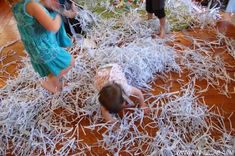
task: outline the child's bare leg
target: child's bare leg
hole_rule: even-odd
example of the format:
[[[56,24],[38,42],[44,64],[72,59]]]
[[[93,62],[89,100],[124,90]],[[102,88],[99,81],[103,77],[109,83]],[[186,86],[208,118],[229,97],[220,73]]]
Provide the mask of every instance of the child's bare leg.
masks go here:
[[[58,76],[59,80],[61,78],[69,72],[75,64],[75,61],[73,57],[72,58],[70,65],[70,66],[65,69],[61,71],[60,75]]]
[[[165,28],[166,18],[164,17],[158,20],[160,20],[160,37],[163,38],[165,37]]]
[[[64,75],[68,73],[69,69],[70,71],[73,66],[74,66],[75,62],[73,57],[71,63],[69,67],[61,71],[60,75],[58,76],[57,77],[51,74],[49,75],[48,76],[47,80],[42,81],[41,86],[42,84],[42,87],[53,93],[55,93],[61,91],[63,87],[62,82],[62,80],[61,80]]]
[[[58,80],[59,80],[57,85],[61,88],[62,91],[63,87],[62,77],[68,73],[72,68],[73,66],[74,68],[75,62],[75,61],[73,57],[72,58],[70,65],[70,66],[65,69],[61,71],[60,75],[58,76]]]

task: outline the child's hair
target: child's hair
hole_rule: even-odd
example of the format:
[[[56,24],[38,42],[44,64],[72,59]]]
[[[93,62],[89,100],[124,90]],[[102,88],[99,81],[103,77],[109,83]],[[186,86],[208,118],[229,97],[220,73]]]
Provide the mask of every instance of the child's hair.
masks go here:
[[[115,83],[111,83],[113,84],[109,84],[103,87],[99,93],[99,97],[98,99],[101,105],[111,113],[117,113],[121,111],[123,107],[122,106],[124,102],[124,99],[122,93],[122,89],[120,85]]]

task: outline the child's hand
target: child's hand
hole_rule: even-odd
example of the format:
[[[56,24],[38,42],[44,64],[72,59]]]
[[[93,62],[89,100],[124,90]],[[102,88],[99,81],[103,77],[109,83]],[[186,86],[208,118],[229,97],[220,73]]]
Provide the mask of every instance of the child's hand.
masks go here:
[[[116,131],[119,129],[120,129],[120,122],[118,120],[114,120],[110,122],[113,124],[113,129],[111,130]]]
[[[76,14],[77,16],[78,9],[73,2],[71,5],[71,9],[69,10],[65,10],[63,11],[63,15],[69,18],[75,18]]]
[[[77,16],[78,9],[73,2],[71,5],[71,9],[67,10],[68,9],[64,9],[60,10],[60,14],[61,14],[66,17],[71,18],[75,18],[76,14]]]
[[[63,11],[63,15],[69,18],[74,18],[76,16],[76,12],[74,10],[70,9],[71,10],[65,10]]]
[[[116,130],[120,129],[120,124],[119,120],[115,119],[111,119],[113,120],[110,120],[106,123],[110,124],[111,127],[112,125],[112,129],[110,130],[114,131],[118,131]]]
[[[76,3],[72,3],[71,8],[71,10],[75,11],[73,12],[78,12],[78,7],[74,4]]]
[[[149,115],[151,113],[151,109],[148,107],[143,107],[140,109],[143,109],[145,115]]]
[[[55,11],[59,9],[60,6],[58,2],[56,1],[58,0],[45,0],[43,5],[47,8]]]

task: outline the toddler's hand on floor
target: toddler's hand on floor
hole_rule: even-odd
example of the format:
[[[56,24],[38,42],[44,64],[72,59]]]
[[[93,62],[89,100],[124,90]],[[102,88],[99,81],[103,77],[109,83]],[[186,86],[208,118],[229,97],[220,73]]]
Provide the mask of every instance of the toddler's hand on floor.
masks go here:
[[[114,127],[113,130],[116,131],[120,129],[120,124],[121,126],[120,122],[116,122]]]
[[[148,107],[144,107],[140,109],[143,109],[145,115],[149,115],[151,113],[151,109]]]
[[[111,130],[115,131],[119,129],[120,129],[120,124],[119,120],[115,119],[109,122],[111,125],[112,123],[113,129]]]

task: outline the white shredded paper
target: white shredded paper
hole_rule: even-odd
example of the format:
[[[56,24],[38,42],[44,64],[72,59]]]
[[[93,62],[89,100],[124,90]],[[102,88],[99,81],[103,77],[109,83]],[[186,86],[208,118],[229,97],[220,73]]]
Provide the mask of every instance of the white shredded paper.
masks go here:
[[[213,87],[226,96],[231,96],[232,92],[229,88],[230,83],[234,81],[235,77],[228,72],[226,66],[233,67],[224,61],[222,55],[213,55],[214,47],[223,47],[234,59],[234,41],[215,30],[217,37],[214,41],[209,42],[189,35],[184,36],[192,41],[192,46],[188,47],[178,44],[171,46],[167,43],[175,41],[175,36],[171,35],[163,39],[158,38],[152,39],[151,35],[154,31],[158,31],[159,23],[156,19],[146,21],[136,9],[130,9],[129,12],[113,18],[106,19],[85,10],[80,19],[87,32],[87,38],[76,44],[70,51],[76,58],[75,66],[64,79],[68,84],[61,93],[53,95],[42,89],[39,82],[41,78],[34,72],[28,58],[24,58],[24,68],[20,69],[17,79],[8,80],[6,86],[0,89],[0,155],[6,155],[9,151],[14,155],[98,155],[91,150],[95,148],[101,148],[112,155],[128,154],[133,155],[161,155],[165,156],[182,155],[226,155],[231,156],[235,154],[235,143],[234,130],[230,118],[226,119],[218,108],[207,106],[200,94],[207,91],[209,87]],[[123,116],[115,116],[120,120],[113,124],[102,122],[97,95],[97,91],[94,85],[94,76],[98,67],[108,63],[118,63],[122,68],[130,84],[144,90],[145,101],[151,109],[151,113],[144,115],[143,111],[137,108],[128,108]],[[212,28],[219,16],[217,8],[207,9],[195,4],[190,0],[167,0],[165,8],[171,10],[170,16],[175,16],[179,23],[184,22],[186,17],[194,20],[187,21],[190,27]],[[179,91],[172,92],[168,89],[157,95],[153,94],[151,82],[159,79],[167,81],[169,71],[180,74],[188,70],[189,82],[185,84],[182,80],[178,80],[181,86]],[[82,134],[87,135],[93,133],[98,135],[95,143],[88,143]],[[197,80],[206,80],[208,88],[201,88],[196,85]],[[86,1],[87,8],[91,8],[99,4],[97,0]],[[115,6],[103,1],[102,5],[106,4],[107,10]],[[173,22],[169,21],[168,31],[175,27]],[[138,1],[139,9],[144,9],[143,3]],[[1,63],[7,57],[0,55]],[[225,125],[225,120],[229,121],[229,125]],[[218,134],[218,138],[213,138],[214,134]],[[85,126],[83,121],[87,121]]]

